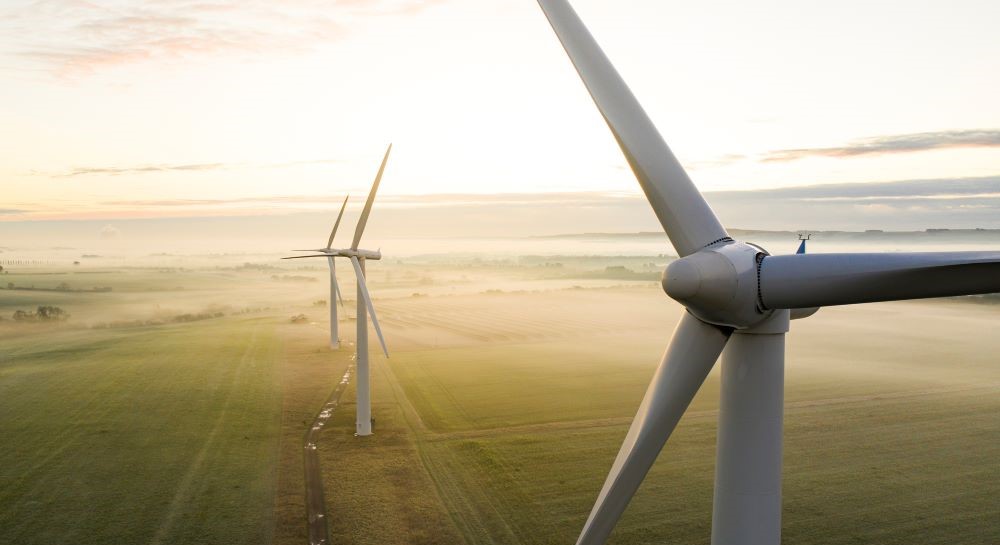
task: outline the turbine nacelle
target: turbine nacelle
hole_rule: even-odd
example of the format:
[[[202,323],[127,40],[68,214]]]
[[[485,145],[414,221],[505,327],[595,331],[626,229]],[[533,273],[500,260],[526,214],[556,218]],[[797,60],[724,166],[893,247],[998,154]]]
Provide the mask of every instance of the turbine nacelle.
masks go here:
[[[301,251],[317,252],[317,254],[311,255],[296,256],[283,258],[284,259],[295,259],[325,257],[344,257],[349,258],[356,257],[360,259],[371,260],[380,260],[382,256],[380,250],[351,249],[351,248],[340,249],[332,248],[322,248],[324,249],[304,250]]]
[[[337,256],[350,258],[355,257],[368,260],[380,260],[382,256],[380,250],[371,251],[373,250],[355,249],[343,249],[338,251]]]
[[[770,317],[773,311],[762,306],[759,295],[759,269],[761,261],[769,254],[759,247],[746,243],[728,240],[716,243],[694,253],[671,262],[664,271],[661,284],[666,294],[683,305],[696,317],[711,324],[739,329],[745,329],[755,326]]]

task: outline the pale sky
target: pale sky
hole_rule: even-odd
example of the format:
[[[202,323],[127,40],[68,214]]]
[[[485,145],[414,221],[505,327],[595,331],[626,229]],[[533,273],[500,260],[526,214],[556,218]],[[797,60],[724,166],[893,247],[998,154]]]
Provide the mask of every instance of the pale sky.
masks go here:
[[[368,0],[314,1],[161,0],[140,2],[90,0],[3,1],[0,14],[0,220],[90,219],[237,214],[332,208],[345,191],[362,198],[389,141],[395,146],[381,191],[387,198],[413,195],[580,192],[638,193],[638,185],[534,0]],[[1000,1],[914,1],[577,1],[573,3],[702,191],[747,190],[819,184],[983,177],[1000,174]]]

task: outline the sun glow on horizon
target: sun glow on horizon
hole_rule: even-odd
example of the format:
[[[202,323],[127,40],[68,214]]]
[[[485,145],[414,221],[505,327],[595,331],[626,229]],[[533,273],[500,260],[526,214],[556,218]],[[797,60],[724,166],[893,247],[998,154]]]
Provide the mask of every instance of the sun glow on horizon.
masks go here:
[[[182,13],[170,2],[151,2],[138,9],[116,1],[85,8],[68,0],[54,0],[38,11],[21,2],[0,9],[0,67],[9,83],[0,89],[5,106],[0,175],[7,196],[3,221],[267,213],[319,209],[348,192],[361,196],[370,182],[385,144],[396,143],[382,190],[384,196],[608,191],[636,195],[639,187],[535,3],[362,0],[320,9],[311,3],[255,4],[219,3],[219,12]],[[702,190],[761,189],[822,183],[989,176],[1000,171],[1000,108],[992,97],[1000,86],[1000,47],[990,23],[1000,12],[995,3],[967,0],[956,6],[776,1],[761,5],[718,1],[696,5],[633,1],[610,4],[580,0],[575,5]],[[833,150],[870,146],[873,138],[882,146],[879,152],[834,154]],[[985,134],[971,141],[973,129]]]

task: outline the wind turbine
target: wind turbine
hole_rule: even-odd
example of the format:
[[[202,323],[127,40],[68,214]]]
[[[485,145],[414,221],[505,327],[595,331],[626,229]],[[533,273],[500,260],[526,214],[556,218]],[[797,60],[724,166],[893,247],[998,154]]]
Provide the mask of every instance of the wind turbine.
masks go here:
[[[340,344],[338,328],[338,313],[336,304],[339,299],[340,306],[343,306],[343,300],[336,277],[335,252],[332,248],[333,241],[338,229],[350,195],[346,195],[332,230],[328,238],[328,242],[325,248],[305,250],[295,250],[300,251],[321,252],[327,256],[330,273],[329,321],[330,335],[330,345],[332,349],[338,349]]]
[[[668,265],[661,279],[664,291],[687,308],[676,329],[577,542],[589,545],[604,543],[717,359],[722,358],[720,403],[712,530],[712,545],[775,545],[780,543],[782,426],[785,336],[791,319],[808,316],[821,306],[1000,292],[1000,252],[803,254],[772,256],[759,246],[733,240],[697,190],[619,74],[566,0],[537,0],[623,152],[679,258]]]
[[[357,396],[356,435],[361,436],[371,435],[371,378],[368,348],[368,324],[367,315],[370,315],[383,352],[388,357],[387,348],[365,280],[365,264],[367,260],[381,260],[381,250],[366,250],[358,248],[392,148],[391,143],[387,149],[357,224],[351,247],[346,249],[332,248],[333,239],[339,225],[347,200],[345,200],[325,248],[314,250],[317,254],[282,258],[293,259],[323,257],[329,260],[331,275],[331,292],[340,293],[335,277],[334,258],[343,257],[350,259],[357,279],[357,311],[356,366]],[[336,312],[331,310],[331,344],[336,340]],[[331,307],[335,305],[331,295]]]

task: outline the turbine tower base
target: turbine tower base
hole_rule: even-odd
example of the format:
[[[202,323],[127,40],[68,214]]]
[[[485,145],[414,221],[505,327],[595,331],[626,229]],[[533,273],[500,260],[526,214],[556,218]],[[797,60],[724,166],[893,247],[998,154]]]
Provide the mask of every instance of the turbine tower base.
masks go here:
[[[711,545],[779,545],[781,538],[781,486],[785,333],[788,329],[788,310],[783,310],[753,330],[735,332],[723,352],[714,502]]]
[[[372,434],[371,401],[371,378],[368,345],[368,326],[367,309],[364,303],[364,296],[362,284],[358,282],[356,321],[357,325],[356,360],[357,369],[356,374],[356,398],[357,402],[356,425],[356,436],[367,436]],[[364,273],[365,259],[360,259],[362,273]]]

